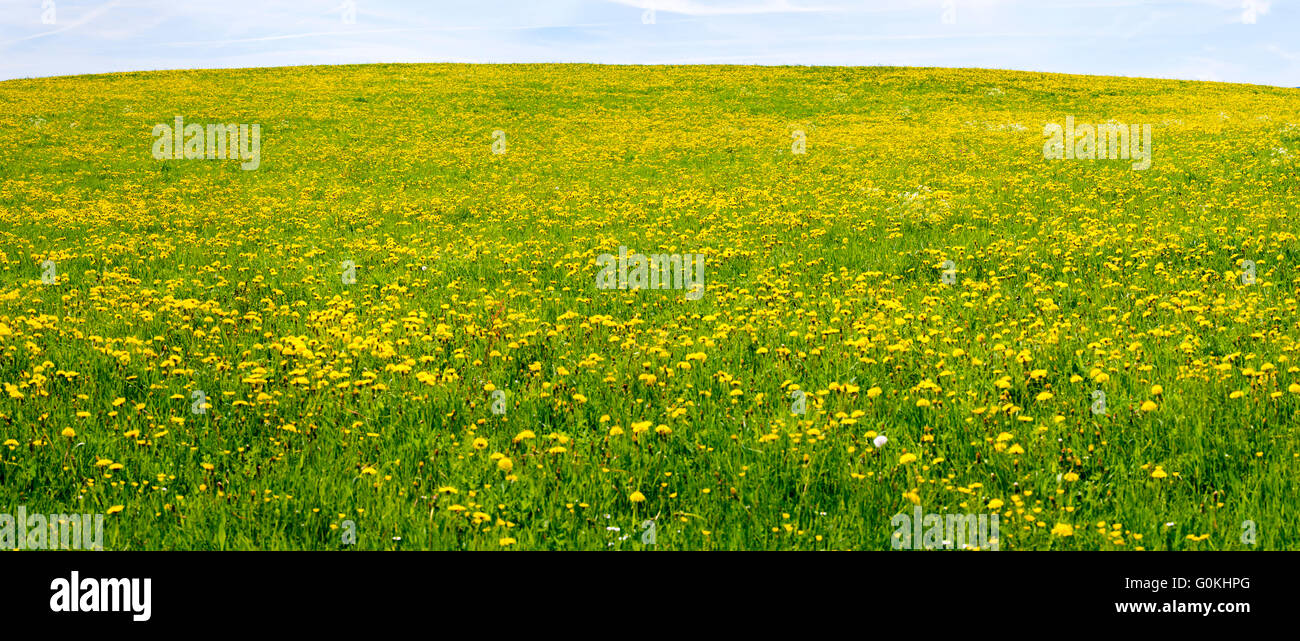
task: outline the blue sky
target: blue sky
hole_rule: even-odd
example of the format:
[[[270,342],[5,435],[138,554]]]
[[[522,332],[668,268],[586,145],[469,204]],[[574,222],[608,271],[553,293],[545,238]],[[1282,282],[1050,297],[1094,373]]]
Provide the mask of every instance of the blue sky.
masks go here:
[[[387,62],[587,62],[621,64],[695,63],[978,67],[1300,86],[1300,0],[429,0],[0,0],[0,79],[135,70]]]

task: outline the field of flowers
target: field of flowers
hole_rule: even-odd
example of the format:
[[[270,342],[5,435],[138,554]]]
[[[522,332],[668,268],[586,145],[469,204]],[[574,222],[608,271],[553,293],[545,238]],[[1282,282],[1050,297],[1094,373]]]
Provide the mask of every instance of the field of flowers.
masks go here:
[[[618,67],[575,65],[374,65],[250,70],[155,72],[0,82],[0,512],[103,512],[106,549],[890,549],[899,512],[998,514],[1000,549],[1272,549],[1300,547],[1296,505],[1300,475],[1300,240],[1300,91],[1255,86],[992,71],[884,68]],[[1045,124],[1078,121],[1150,124],[1152,165],[1140,172],[1126,160],[1045,160]],[[152,129],[182,115],[187,123],[258,123],[261,164],[248,171],[236,160],[155,160]],[[702,254],[702,291],[600,287],[601,254]]]

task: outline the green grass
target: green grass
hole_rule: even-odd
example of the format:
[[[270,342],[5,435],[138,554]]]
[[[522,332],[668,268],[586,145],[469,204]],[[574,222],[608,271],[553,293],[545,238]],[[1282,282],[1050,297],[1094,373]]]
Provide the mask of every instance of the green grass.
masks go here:
[[[154,72],[0,82],[0,262],[0,384],[0,474],[0,512],[105,512],[106,549],[501,549],[664,549],[890,549],[895,513],[999,513],[999,549],[1295,549],[1300,529],[1291,517],[1300,469],[1296,283],[1300,91],[1255,86],[969,70],[874,68],[372,65],[248,70]],[[1045,161],[1043,126],[1066,118],[1152,125],[1154,164],[1133,172],[1128,161]],[[682,291],[599,291],[595,259],[624,245],[640,253],[705,253],[705,298],[686,301]],[[243,172],[235,160],[154,160],[150,130],[180,114],[189,123],[260,123],[261,167]],[[506,415],[492,414],[487,382],[510,393]],[[807,392],[807,414],[791,415],[791,384]],[[190,413],[194,389],[211,399],[207,414]],[[1257,282],[1241,284],[1241,260],[1257,262]],[[791,154],[793,130],[806,132],[807,154]],[[340,281],[343,260],[357,263],[357,284]],[[1106,392],[1107,414],[1089,411],[1095,389]],[[507,154],[491,153],[495,129],[507,132]],[[58,283],[40,282],[45,259],[56,262]],[[639,540],[644,520],[656,520],[654,545]],[[942,283],[942,261],[955,261],[957,283]],[[294,336],[314,354],[284,353]],[[356,544],[343,543],[344,522],[356,524]],[[1242,542],[1245,520],[1255,522],[1256,542]],[[490,456],[510,458],[510,477]]]

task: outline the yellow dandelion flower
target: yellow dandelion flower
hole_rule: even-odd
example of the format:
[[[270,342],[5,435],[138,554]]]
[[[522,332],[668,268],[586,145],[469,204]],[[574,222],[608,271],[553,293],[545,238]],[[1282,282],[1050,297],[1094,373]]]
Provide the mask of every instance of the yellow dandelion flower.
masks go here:
[[[1051,534],[1058,536],[1065,537],[1074,536],[1074,529],[1073,525],[1057,522],[1051,530]]]

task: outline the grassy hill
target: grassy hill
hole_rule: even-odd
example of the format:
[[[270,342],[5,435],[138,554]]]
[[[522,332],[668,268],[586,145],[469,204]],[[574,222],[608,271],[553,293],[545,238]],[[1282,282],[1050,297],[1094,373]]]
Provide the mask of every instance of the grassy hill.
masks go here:
[[[1300,91],[1256,86],[957,69],[534,65],[375,65],[117,74],[0,82],[0,458],[0,512],[104,512],[106,549],[500,549],[890,549],[899,513],[998,515],[1000,549],[1277,549],[1300,543],[1293,507],[1300,473],[1300,313],[1297,309]],[[1151,168],[1135,171],[1132,160],[1045,159],[1045,125],[1150,125]],[[184,123],[259,125],[257,168],[241,169],[241,159],[156,159],[154,127]],[[703,289],[601,289],[602,256],[623,248],[634,254],[704,255]]]

